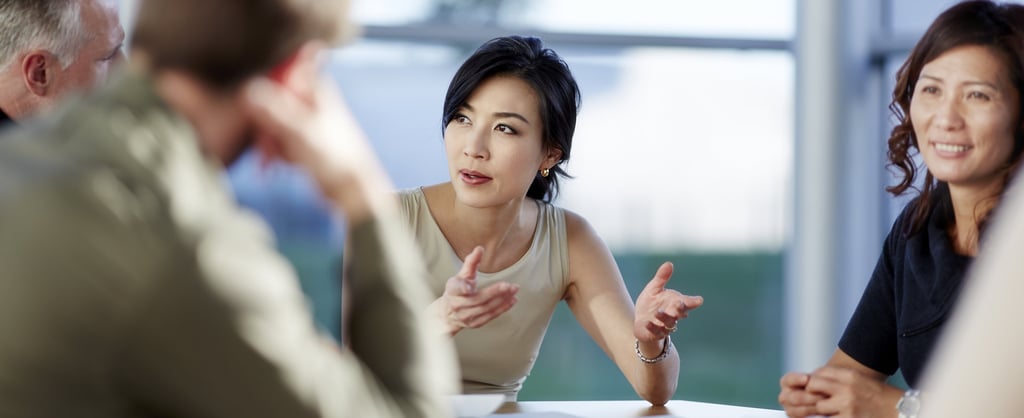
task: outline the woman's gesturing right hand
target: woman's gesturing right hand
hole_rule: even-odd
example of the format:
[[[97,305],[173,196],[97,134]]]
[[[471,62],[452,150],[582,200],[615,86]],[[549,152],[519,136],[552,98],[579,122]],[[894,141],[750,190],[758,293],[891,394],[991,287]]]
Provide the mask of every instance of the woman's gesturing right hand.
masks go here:
[[[477,328],[486,324],[509,310],[517,301],[516,294],[520,286],[504,282],[498,282],[481,289],[477,289],[476,282],[477,267],[481,260],[484,252],[483,247],[477,246],[465,259],[462,269],[453,277],[447,281],[444,293],[441,297],[432,303],[430,309],[446,326],[447,331],[452,337],[464,328]]]

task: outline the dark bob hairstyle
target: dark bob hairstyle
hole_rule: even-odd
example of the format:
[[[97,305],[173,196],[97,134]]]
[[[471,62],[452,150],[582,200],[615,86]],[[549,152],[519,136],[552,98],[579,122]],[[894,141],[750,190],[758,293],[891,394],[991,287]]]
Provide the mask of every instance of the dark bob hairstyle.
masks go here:
[[[542,119],[542,146],[546,149],[561,149],[560,161],[550,169],[551,174],[547,177],[536,175],[527,193],[528,197],[548,202],[557,196],[559,176],[569,177],[560,165],[569,159],[578,110],[581,100],[578,86],[566,63],[552,50],[544,47],[540,39],[533,37],[507,36],[493,39],[480,46],[459,68],[449,85],[443,106],[442,131],[448,125],[481,83],[495,76],[511,76],[519,78],[531,86],[539,98],[539,112]]]

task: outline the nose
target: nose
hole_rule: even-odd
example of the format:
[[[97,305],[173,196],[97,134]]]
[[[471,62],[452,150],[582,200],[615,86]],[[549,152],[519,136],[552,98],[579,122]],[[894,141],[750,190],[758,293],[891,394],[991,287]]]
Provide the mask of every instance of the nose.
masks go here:
[[[964,127],[964,120],[962,114],[961,101],[956,97],[950,95],[941,99],[937,106],[935,116],[935,122],[940,129],[947,130],[955,130]]]
[[[483,159],[485,160],[489,158],[489,152],[488,143],[490,138],[487,131],[482,129],[479,129],[474,126],[468,133],[466,140],[463,146],[463,154],[468,157],[475,159]]]

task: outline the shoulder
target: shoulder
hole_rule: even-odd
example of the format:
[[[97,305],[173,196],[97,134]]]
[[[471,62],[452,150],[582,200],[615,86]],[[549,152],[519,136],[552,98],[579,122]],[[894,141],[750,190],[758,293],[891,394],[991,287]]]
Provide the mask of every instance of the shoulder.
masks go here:
[[[415,213],[417,208],[421,205],[424,200],[423,193],[420,187],[414,188],[398,189],[395,194],[398,201],[401,212],[405,215]]]
[[[560,209],[564,216],[567,244],[570,255],[570,262],[573,260],[589,260],[596,255],[608,253],[607,247],[594,228],[589,221],[579,214],[567,209]]]
[[[905,241],[911,235],[917,232],[914,228],[915,215],[922,205],[922,200],[920,196],[917,196],[904,205],[900,212],[892,223],[887,241]]]
[[[594,230],[592,226],[584,217],[577,213],[570,210],[551,205],[554,208],[562,213],[566,227],[567,236],[571,242],[576,239],[588,239],[591,237],[597,237],[596,231]]]
[[[430,216],[430,207],[445,198],[450,194],[450,185],[447,183],[433,185],[408,188],[398,190],[396,194],[402,218],[410,222],[414,222],[418,218],[425,216]]]
[[[2,245],[18,244],[20,256],[32,263],[48,263],[60,260],[71,269],[65,271],[65,276],[90,275],[94,278],[101,277],[111,283],[146,283],[156,276],[164,277],[181,266],[181,237],[171,227],[169,212],[159,194],[118,171],[67,160],[60,164],[46,164],[27,160],[19,171],[0,161],[0,182],[6,185],[0,189],[0,230],[6,231]],[[40,264],[34,267],[23,263],[30,271],[40,268],[54,268]]]

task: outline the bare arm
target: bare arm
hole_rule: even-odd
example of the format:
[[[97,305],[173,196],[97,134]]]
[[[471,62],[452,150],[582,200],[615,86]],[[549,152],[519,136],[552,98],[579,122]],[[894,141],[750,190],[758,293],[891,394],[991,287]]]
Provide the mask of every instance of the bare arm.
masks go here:
[[[610,252],[586,221],[574,214],[566,211],[570,284],[566,296],[567,303],[581,325],[620,369],[639,395],[653,404],[660,405],[668,401],[674,393],[677,385],[679,369],[679,359],[676,351],[666,346],[667,328],[674,328],[675,322],[685,316],[686,311],[698,307],[702,300],[676,294],[669,303],[679,310],[660,317],[657,326],[651,326],[647,320],[638,321],[634,305],[626,289],[620,273]],[[666,357],[657,363],[645,363],[638,358],[635,347],[638,340],[644,357],[657,358],[663,350],[669,350]],[[671,266],[663,266],[652,283],[658,281],[662,287],[671,273]]]

